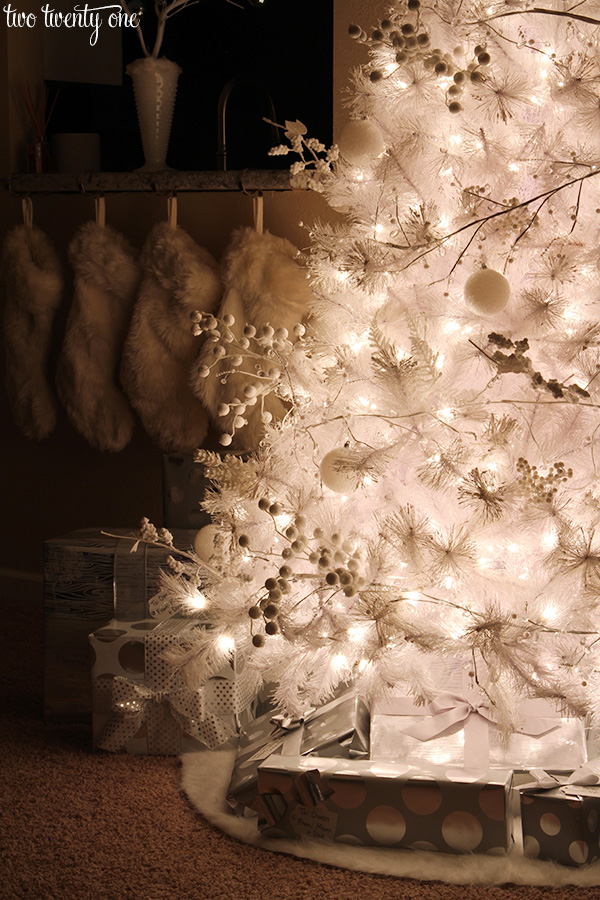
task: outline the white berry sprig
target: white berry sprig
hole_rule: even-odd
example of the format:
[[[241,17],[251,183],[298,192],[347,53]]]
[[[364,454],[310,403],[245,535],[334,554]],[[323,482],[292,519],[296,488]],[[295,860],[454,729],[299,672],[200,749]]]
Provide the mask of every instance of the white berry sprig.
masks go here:
[[[235,317],[229,313],[221,318],[195,311],[191,313],[193,335],[204,335],[206,344],[211,346],[209,352],[201,355],[194,373],[200,379],[217,377],[223,385],[234,383],[232,395],[223,399],[217,410],[217,416],[224,419],[229,417],[229,430],[222,433],[219,439],[221,446],[230,446],[237,431],[248,424],[247,413],[249,408],[260,404],[260,416],[262,424],[269,425],[272,421],[272,413],[264,408],[265,397],[276,391],[281,381],[286,357],[292,349],[293,344],[285,327],[275,328],[268,323],[257,327],[246,323],[239,338],[232,329],[235,324]],[[293,329],[294,339],[304,335],[304,326],[299,323]],[[240,390],[239,375],[245,382]]]
[[[311,189],[317,192],[323,192],[325,184],[332,173],[332,164],[339,158],[339,149],[335,144],[328,148],[316,138],[306,138],[307,128],[301,121],[285,121],[285,127],[278,124],[268,119],[263,120],[283,131],[291,146],[281,144],[269,149],[269,155],[274,156],[288,155],[291,151],[301,157],[290,166],[290,180],[292,187],[300,189]]]

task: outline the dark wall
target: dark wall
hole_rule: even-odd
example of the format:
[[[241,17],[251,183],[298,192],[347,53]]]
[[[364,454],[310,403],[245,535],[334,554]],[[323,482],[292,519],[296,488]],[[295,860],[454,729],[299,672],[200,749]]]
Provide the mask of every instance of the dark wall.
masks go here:
[[[285,139],[263,121],[265,115],[283,125],[286,119],[304,121],[310,134],[328,145],[332,142],[332,72],[333,0],[267,0],[262,4],[251,6],[248,0],[239,0],[243,9],[225,0],[203,0],[169,18],[160,55],[177,62],[181,68],[168,157],[169,165],[182,170],[212,170],[218,168],[218,107],[221,91],[234,78],[236,82],[227,102],[226,133],[228,155],[227,169],[289,167],[288,157],[268,157],[268,148]],[[49,132],[100,132],[104,171],[127,171],[144,163],[136,122],[134,97],[130,78],[125,74],[122,87],[51,82],[51,87],[61,89]],[[140,44],[134,30],[123,29],[123,66],[141,56]],[[154,38],[154,18],[150,7],[142,20],[149,44]]]

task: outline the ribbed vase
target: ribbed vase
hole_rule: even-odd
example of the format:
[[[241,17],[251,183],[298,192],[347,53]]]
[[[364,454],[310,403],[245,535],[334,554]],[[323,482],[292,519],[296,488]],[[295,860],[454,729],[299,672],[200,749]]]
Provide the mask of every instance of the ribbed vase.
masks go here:
[[[126,68],[126,73],[132,78],[139,125],[145,161],[140,170],[155,171],[167,169],[166,158],[169,142],[178,78],[182,69],[175,63],[164,58],[143,57],[129,64]]]

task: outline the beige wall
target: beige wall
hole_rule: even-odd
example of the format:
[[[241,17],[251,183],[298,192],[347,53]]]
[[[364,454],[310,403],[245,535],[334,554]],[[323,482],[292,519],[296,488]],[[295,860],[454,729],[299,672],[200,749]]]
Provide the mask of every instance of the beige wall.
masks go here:
[[[0,576],[28,577],[42,572],[42,541],[79,527],[135,527],[143,514],[161,525],[162,507],[161,454],[138,427],[132,444],[119,454],[100,453],[89,448],[69,424],[62,410],[56,432],[40,443],[23,438],[13,424],[4,391],[0,390],[0,475],[2,538],[0,545]],[[0,33],[0,115],[5,126],[0,131],[0,162],[3,172],[22,170],[25,135],[23,120],[10,94],[17,79],[38,81],[42,63],[39,32],[23,30],[7,32],[3,23]],[[252,200],[241,194],[184,194],[179,197],[179,222],[199,242],[220,258],[234,227],[252,224]],[[307,224],[331,215],[319,194],[300,192],[265,194],[265,226],[274,233],[286,237],[302,248],[308,245]],[[68,243],[79,224],[94,215],[93,199],[85,196],[42,196],[34,198],[34,220],[55,242],[64,259]],[[334,92],[337,97],[347,83],[348,68],[361,62],[365,53],[347,37],[347,25],[354,20],[366,26],[375,23],[374,9],[383,5],[355,0],[335,0],[334,55]],[[166,200],[152,195],[122,195],[106,198],[107,220],[140,247],[152,224],[166,216]],[[11,194],[0,195],[0,236],[21,218],[21,200]],[[52,350],[51,370],[60,347],[68,303],[69,287],[67,283],[66,300],[56,323]],[[347,115],[336,102],[334,122],[337,134]]]

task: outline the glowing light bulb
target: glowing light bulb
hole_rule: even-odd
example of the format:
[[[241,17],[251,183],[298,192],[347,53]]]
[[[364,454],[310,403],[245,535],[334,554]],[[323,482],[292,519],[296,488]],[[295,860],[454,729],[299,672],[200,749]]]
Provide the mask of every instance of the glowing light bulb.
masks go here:
[[[217,644],[220,651],[224,653],[229,654],[233,653],[235,649],[235,640],[231,636],[223,635],[218,640]]]
[[[361,659],[358,665],[358,669],[360,673],[364,672],[369,666],[370,665],[370,661],[366,659],[362,658],[364,659]]]
[[[394,73],[398,68],[397,64],[395,63],[389,63],[384,67],[386,72],[386,73],[390,75]]]
[[[349,638],[352,642],[357,642],[361,640],[364,636],[368,628],[364,625],[358,626],[352,626],[347,629],[347,631]]]
[[[558,537],[555,531],[551,530],[543,534],[540,542],[543,548],[547,550],[551,550],[558,546]]]
[[[332,660],[332,667],[335,671],[340,672],[345,670],[349,668],[348,658],[342,653],[337,653]]]
[[[556,620],[558,616],[558,611],[557,607],[552,604],[548,604],[542,611],[542,618],[549,622],[552,622]]]
[[[437,358],[435,364],[435,365],[438,370],[442,369],[444,363],[445,357],[443,353],[440,353]]]
[[[355,354],[361,351],[368,343],[368,336],[364,336],[354,335],[348,342],[350,348]]]
[[[194,609],[201,609],[205,608],[207,601],[206,596],[202,592],[198,592],[195,596],[190,599],[189,605]]]
[[[519,167],[517,163],[513,162],[511,163],[510,163],[508,167],[511,172],[517,172],[519,171]]]
[[[457,146],[461,144],[462,142],[462,136],[458,134],[454,134],[449,136],[449,141],[452,145]]]
[[[460,324],[455,320],[450,320],[444,324],[444,332],[449,334],[460,330]]]
[[[521,549],[519,545],[515,543],[512,543],[507,546],[508,551],[512,553],[516,553],[517,552]]]

